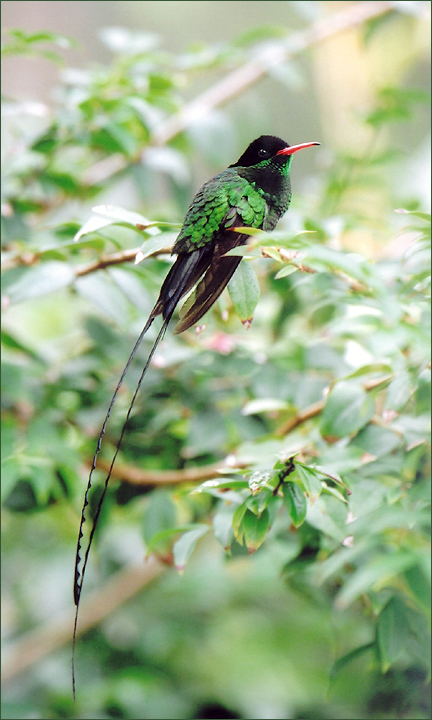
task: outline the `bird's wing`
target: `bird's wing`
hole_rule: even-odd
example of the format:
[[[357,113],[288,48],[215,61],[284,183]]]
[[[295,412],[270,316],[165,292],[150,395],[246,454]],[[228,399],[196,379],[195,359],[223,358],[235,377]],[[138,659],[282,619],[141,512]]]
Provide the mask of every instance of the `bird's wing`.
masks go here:
[[[172,251],[178,256],[162,287],[160,295],[152,316],[162,312],[164,319],[171,315],[180,299],[197,283],[193,296],[186,301],[181,318],[174,331],[176,335],[195,324],[210,309],[230,280],[241,260],[241,257],[225,257],[226,253],[233,248],[246,243],[249,236],[235,232],[231,228],[245,226],[262,227],[266,206],[260,193],[252,188],[249,182],[234,171],[229,169],[204,184],[191,203],[181,230]]]
[[[194,293],[182,308],[181,318],[174,330],[174,334],[180,333],[197,323],[211,307],[220,295],[232,277],[242,258],[237,256],[226,256],[227,252],[233,248],[246,243],[250,236],[226,229],[215,242],[211,253],[202,258],[202,265],[207,265],[203,276],[196,287]],[[236,214],[231,214],[229,221],[231,227],[245,226],[243,220]]]
[[[163,320],[169,320],[181,298],[190,291],[199,280],[205,272],[210,262],[211,250],[205,246],[192,252],[182,253],[178,254],[176,259],[165,279],[160,292],[159,297],[151,315],[152,319],[162,312]]]

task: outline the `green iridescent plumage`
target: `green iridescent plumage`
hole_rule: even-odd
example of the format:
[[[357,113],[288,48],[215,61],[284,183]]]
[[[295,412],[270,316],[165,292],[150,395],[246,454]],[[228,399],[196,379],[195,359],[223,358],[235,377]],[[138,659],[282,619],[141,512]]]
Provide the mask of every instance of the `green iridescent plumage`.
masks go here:
[[[239,220],[241,224],[253,227],[260,227],[263,223],[266,205],[262,193],[254,188],[245,178],[241,178],[235,170],[231,169],[225,171],[206,183],[197,194],[188,210],[180,233],[173,249],[173,253],[190,252],[216,240],[216,236],[224,229],[232,227],[235,220]]]

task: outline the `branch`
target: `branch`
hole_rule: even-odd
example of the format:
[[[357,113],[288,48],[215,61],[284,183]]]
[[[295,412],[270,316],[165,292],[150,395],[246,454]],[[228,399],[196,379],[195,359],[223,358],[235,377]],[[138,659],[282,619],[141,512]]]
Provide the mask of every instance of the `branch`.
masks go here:
[[[394,9],[393,3],[385,0],[374,0],[370,2],[362,1],[321,18],[306,30],[294,33],[283,43],[264,49],[243,65],[230,73],[183,107],[178,114],[168,117],[153,134],[149,142],[150,147],[159,147],[164,145],[185,129],[198,118],[235,97],[255,83],[276,66],[291,59],[303,51],[343,31],[348,30]],[[87,185],[91,186],[105,181],[125,168],[129,160],[116,154],[115,158],[105,158],[90,169],[85,178]],[[145,148],[141,158],[145,156]]]
[[[117,573],[98,591],[82,602],[80,610],[80,621],[78,627],[77,636],[82,634],[105,618],[139,592],[163,573],[166,567],[152,555],[141,564],[131,566]],[[6,658],[3,664],[2,673],[2,683],[11,680],[39,662],[47,655],[55,651],[65,644],[71,642],[74,610],[70,607],[53,620],[27,633],[6,651]]]
[[[224,461],[203,466],[178,470],[165,470],[161,471],[141,469],[131,465],[117,464],[112,470],[112,477],[135,485],[152,486],[171,486],[186,483],[196,483],[215,478],[220,473],[230,468],[239,469],[248,467],[248,463],[227,458]],[[308,406],[287,420],[274,431],[273,435],[277,437],[283,437],[300,425],[321,413],[325,405],[326,400],[322,400]],[[390,375],[367,381],[363,384],[364,389],[368,392],[389,382],[393,376]],[[110,471],[110,462],[100,459],[98,463],[98,468],[104,471]]]
[[[321,400],[300,411],[294,416],[290,418],[286,421],[273,432],[276,437],[282,437],[286,435],[301,424],[321,413],[325,405],[326,400]],[[364,389],[368,392],[390,381],[394,377],[390,375],[384,377],[368,381],[363,384]]]
[[[84,265],[75,267],[75,276],[80,277],[110,266],[120,264],[124,262],[134,262],[138,253],[141,248],[133,248],[101,256],[96,260]],[[1,267],[3,271],[22,266],[32,266],[43,260],[43,252],[37,252],[32,253],[28,252],[3,259]],[[146,257],[154,257],[166,254],[171,254],[172,247],[166,247],[155,251],[146,255]]]
[[[134,262],[138,253],[141,248],[134,248],[106,255],[102,255],[96,261],[77,267],[75,271],[76,277],[80,277],[110,266],[120,264],[124,262]],[[171,254],[171,247],[160,249],[146,255],[146,257],[155,257],[164,254]]]
[[[114,478],[134,484],[139,485],[162,486],[170,486],[185,483],[196,483],[217,477],[220,472],[230,468],[234,469],[246,467],[246,463],[225,459],[224,461],[204,466],[182,469],[184,470],[166,470],[162,471],[150,470],[145,470],[129,465],[116,464],[113,469],[111,475]],[[98,461],[98,468],[107,472],[109,471],[111,463],[102,459]]]
[[[238,95],[278,65],[289,60],[303,51],[342,31],[347,30],[394,9],[392,2],[376,0],[371,2],[359,2],[318,20],[308,29],[293,33],[285,42],[266,48],[256,54],[254,58],[229,74],[189,103],[176,115],[169,117],[153,135],[150,141],[150,146],[162,146],[199,118]]]

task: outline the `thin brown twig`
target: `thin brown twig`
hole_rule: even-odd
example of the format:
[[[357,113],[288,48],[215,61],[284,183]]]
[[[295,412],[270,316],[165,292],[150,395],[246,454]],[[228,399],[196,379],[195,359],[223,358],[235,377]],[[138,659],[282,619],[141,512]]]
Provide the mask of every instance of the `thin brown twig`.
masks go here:
[[[106,255],[102,255],[96,260],[88,264],[77,267],[75,271],[76,277],[82,277],[98,270],[102,269],[125,262],[134,262],[138,253],[141,248],[134,248]],[[154,251],[145,257],[153,257],[165,254],[171,254],[171,246]]]
[[[104,269],[110,266],[120,264],[124,262],[134,262],[137,254],[139,252],[139,248],[132,249],[129,249],[106,255],[102,255],[96,260],[76,268],[75,273],[76,277],[81,277],[101,269]]]
[[[310,405],[303,410],[300,411],[280,425],[274,432],[275,437],[282,437],[286,435],[301,424],[321,413],[325,405],[325,399]],[[368,392],[390,381],[394,376],[390,375],[382,378],[375,379],[368,381],[363,384],[364,389]]]
[[[245,463],[237,462],[229,462],[224,461],[208,465],[178,470],[160,470],[162,471],[140,469],[130,465],[120,464],[115,465],[112,471],[112,477],[121,480],[137,485],[164,486],[170,486],[185,483],[196,483],[211,479],[218,477],[221,472],[231,468],[236,469],[246,467]],[[101,459],[98,463],[98,468],[108,472],[110,466],[109,462]]]
[[[102,269],[125,262],[134,262],[138,253],[141,248],[133,248],[109,254],[101,255],[97,260],[75,267],[75,277],[81,277]],[[9,270],[16,267],[23,266],[33,266],[43,259],[42,253],[25,253],[6,258],[2,262],[2,271]],[[161,255],[171,254],[172,246],[167,246],[146,255],[146,257],[155,257]]]

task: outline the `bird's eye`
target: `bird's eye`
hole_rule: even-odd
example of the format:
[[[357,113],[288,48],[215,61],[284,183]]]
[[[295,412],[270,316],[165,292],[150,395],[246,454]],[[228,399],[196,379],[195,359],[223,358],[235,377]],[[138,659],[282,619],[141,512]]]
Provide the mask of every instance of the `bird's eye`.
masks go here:
[[[260,158],[264,158],[268,156],[268,151],[262,148],[258,150],[258,155]]]

